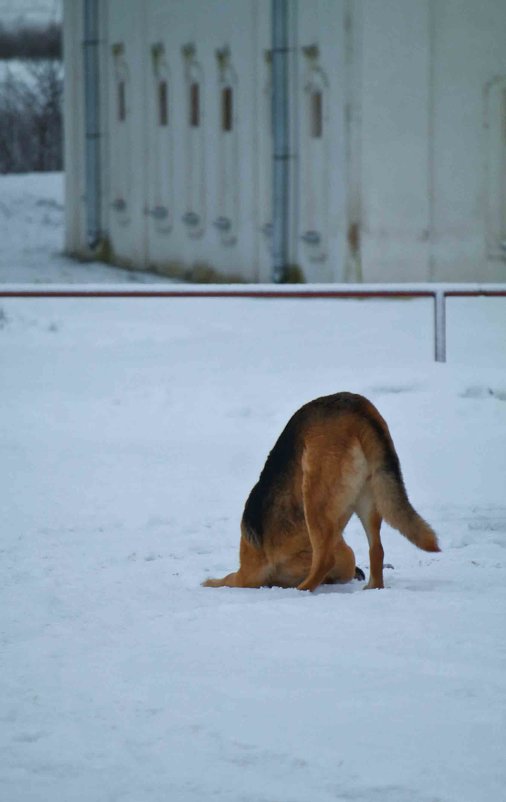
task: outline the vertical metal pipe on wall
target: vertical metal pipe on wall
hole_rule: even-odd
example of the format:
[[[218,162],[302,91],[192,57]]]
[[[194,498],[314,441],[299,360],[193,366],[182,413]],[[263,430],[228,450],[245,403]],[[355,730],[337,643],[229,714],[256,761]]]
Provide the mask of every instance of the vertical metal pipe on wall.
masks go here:
[[[84,0],[84,28],[83,49],[84,71],[84,103],[85,125],[85,188],[86,232],[87,244],[90,249],[96,248],[101,239],[100,210],[100,155],[99,100],[99,33],[98,0]]]
[[[286,281],[288,258],[289,168],[288,80],[288,0],[272,0],[271,11],[272,37],[272,116],[273,138],[273,212],[272,247],[273,255],[272,278],[275,283]]]

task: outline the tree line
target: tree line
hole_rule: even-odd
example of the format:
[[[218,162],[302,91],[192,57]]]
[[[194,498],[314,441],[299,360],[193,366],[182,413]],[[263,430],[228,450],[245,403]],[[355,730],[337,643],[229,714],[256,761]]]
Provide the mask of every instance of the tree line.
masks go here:
[[[63,78],[61,28],[60,24],[52,23],[45,26],[19,26],[15,28],[0,27],[0,173],[6,173],[61,170],[63,165]]]

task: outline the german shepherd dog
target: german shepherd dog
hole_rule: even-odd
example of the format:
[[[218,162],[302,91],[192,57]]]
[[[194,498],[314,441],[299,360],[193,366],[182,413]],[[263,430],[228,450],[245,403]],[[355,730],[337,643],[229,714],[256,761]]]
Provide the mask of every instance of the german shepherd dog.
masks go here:
[[[343,530],[354,512],[361,521],[369,541],[370,575],[366,588],[383,588],[383,549],[380,537],[380,528],[383,518],[419,548],[429,552],[440,551],[435,533],[410,504],[404,484],[399,461],[387,424],[370,401],[359,395],[344,392],[313,400],[298,410],[291,418],[272,449],[258,480],[246,502],[241,524],[240,569],[220,579],[208,579],[203,585],[209,587],[242,587],[281,586],[313,591],[322,583],[346,582],[365,576],[356,566],[354,553],[343,537]]]

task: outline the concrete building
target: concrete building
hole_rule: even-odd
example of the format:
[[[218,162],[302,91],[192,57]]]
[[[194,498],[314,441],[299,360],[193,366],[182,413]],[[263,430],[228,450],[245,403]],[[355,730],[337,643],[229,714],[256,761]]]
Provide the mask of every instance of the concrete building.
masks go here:
[[[271,281],[275,232],[285,226],[284,279],[314,282],[505,281],[506,271],[506,0],[77,0],[64,0],[67,251],[85,257],[95,252],[113,262],[196,279]],[[284,90],[288,96],[286,151],[275,159],[275,136],[283,122],[278,113]],[[273,14],[285,12],[287,48],[273,46]],[[277,168],[285,169],[285,201],[273,194]]]

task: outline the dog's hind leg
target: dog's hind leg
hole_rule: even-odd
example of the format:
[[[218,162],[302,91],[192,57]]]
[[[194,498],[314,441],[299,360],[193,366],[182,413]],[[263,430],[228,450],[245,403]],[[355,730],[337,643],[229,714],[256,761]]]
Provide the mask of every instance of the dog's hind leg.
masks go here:
[[[342,533],[351,516],[350,512],[346,513],[336,521],[322,521],[322,510],[314,510],[308,514],[308,523],[309,535],[313,550],[311,569],[305,580],[298,586],[298,590],[306,590],[313,591],[328,578],[332,582],[347,582],[355,578],[355,556],[353,551],[345,542],[342,537]]]
[[[238,571],[231,573],[220,579],[209,579],[202,583],[204,587],[225,587],[248,588],[258,588],[269,584],[270,573],[272,569],[267,560],[263,549],[252,544],[242,535],[240,543],[240,566]]]
[[[370,579],[363,589],[380,589],[384,587],[383,580],[383,566],[384,552],[381,541],[380,534],[380,530],[382,519],[376,507],[371,493],[366,491],[362,494],[357,503],[355,509],[358,516],[366,532],[369,544],[370,566]]]
[[[303,499],[306,522],[312,549],[312,559],[310,571],[305,580],[298,586],[298,590],[308,590],[313,591],[329,576],[335,581],[347,582],[355,577],[355,559],[353,551],[343,540],[342,533],[352,514],[353,490],[340,474],[339,466],[332,458],[311,460],[311,454],[305,454],[303,461]]]

